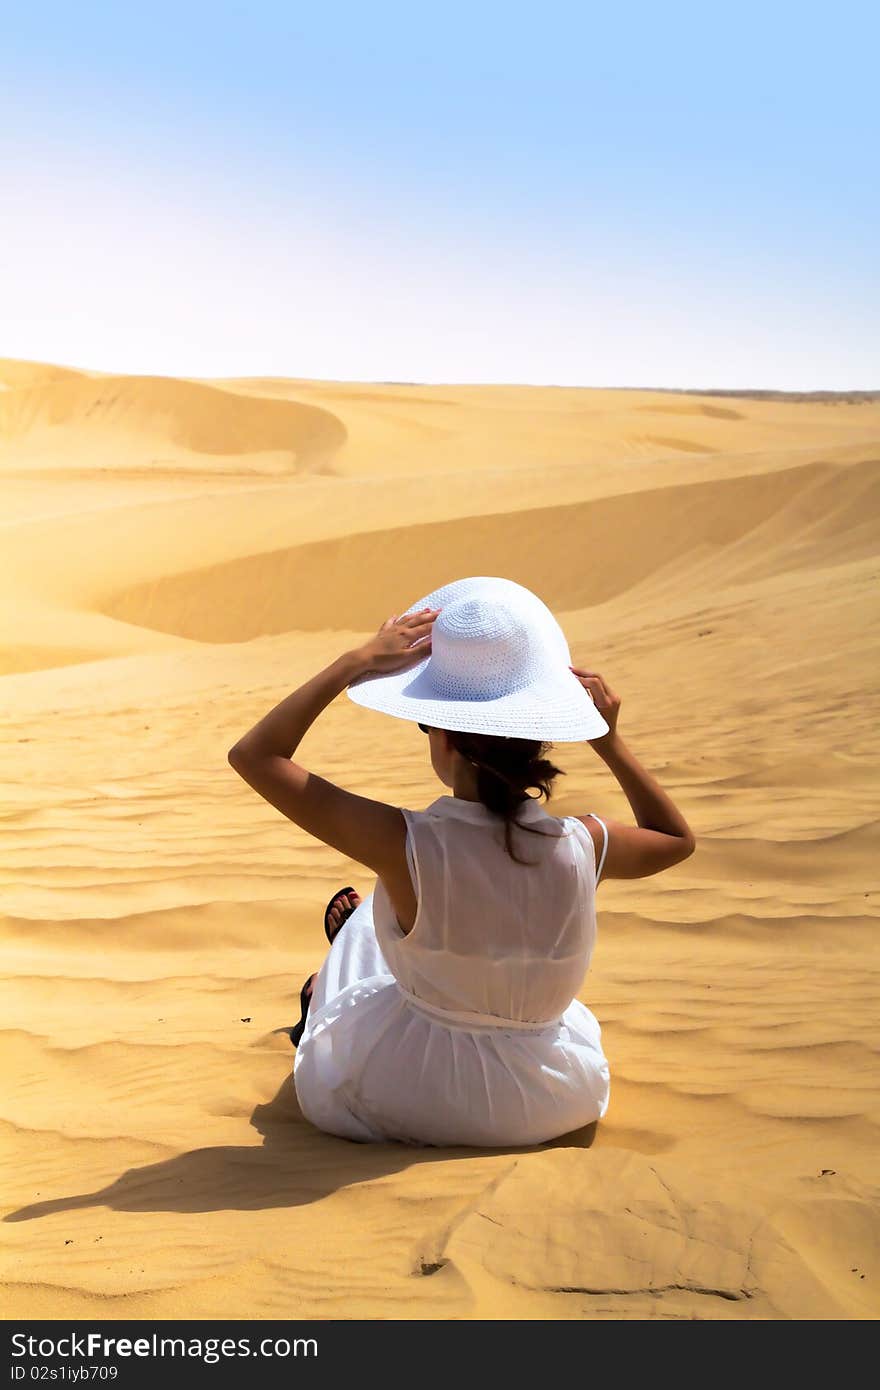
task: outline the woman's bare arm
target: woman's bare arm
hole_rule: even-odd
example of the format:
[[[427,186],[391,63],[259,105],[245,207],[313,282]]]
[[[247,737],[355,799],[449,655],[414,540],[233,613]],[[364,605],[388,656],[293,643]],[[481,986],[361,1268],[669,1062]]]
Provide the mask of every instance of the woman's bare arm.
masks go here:
[[[695,838],[685,818],[667,794],[626,745],[616,729],[621,700],[600,675],[572,668],[590,694],[609,726],[609,733],[592,741],[591,745],[613,773],[626,796],[636,820],[635,826],[603,818],[608,830],[608,847],[602,873],[603,878],[636,878],[650,876],[681,862],[693,853],[696,845]],[[581,818],[593,837],[599,859],[604,838],[601,826],[590,816]]]
[[[355,680],[373,670],[403,670],[430,651],[430,633],[437,610],[425,610],[421,613],[390,617],[372,640],[342,656],[280,702],[239,739],[227,754],[230,765],[257,793],[311,835],[388,879],[388,885],[410,884],[405,855],[406,822],[400,808],[354,794],[313,773],[292,759],[305,735],[325,708]]]

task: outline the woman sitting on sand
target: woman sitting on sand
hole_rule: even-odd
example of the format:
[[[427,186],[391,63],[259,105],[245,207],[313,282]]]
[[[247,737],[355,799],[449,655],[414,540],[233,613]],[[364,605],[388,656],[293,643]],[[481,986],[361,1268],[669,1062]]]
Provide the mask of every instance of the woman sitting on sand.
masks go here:
[[[609,1103],[609,1072],[595,1015],[575,998],[590,963],[596,932],[595,893],[600,877],[636,878],[655,874],[689,857],[695,841],[682,815],[622,742],[617,730],[620,701],[600,675],[571,667],[567,641],[553,615],[533,593],[510,580],[480,577],[449,584],[386,623],[364,647],[348,652],[270,711],[229,753],[230,765],[261,795],[303,829],[378,875],[374,891],[363,900],[350,886],[334,894],[324,919],[331,947],[319,972],[302,987],[302,1021],[290,1032],[297,1049],[293,1078],[303,1114],[320,1129],[352,1140],[505,1147],[545,1142],[601,1119]],[[453,790],[418,812],[347,792],[290,760],[310,725],[343,688],[356,704],[416,723],[429,736],[432,765],[442,784]],[[636,826],[586,816],[552,817],[528,788],[548,798],[560,770],[545,758],[551,742],[590,742],[616,776],[634,812]]]

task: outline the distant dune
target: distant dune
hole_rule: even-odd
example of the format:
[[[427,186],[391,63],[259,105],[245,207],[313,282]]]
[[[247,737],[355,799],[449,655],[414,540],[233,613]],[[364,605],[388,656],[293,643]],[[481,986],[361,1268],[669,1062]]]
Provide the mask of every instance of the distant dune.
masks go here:
[[[12,1157],[2,1232],[7,1317],[875,1318],[880,1310],[878,1136],[880,778],[878,774],[878,554],[880,547],[880,392],[675,391],[123,376],[0,359],[0,458],[5,506],[0,598],[3,930],[8,964],[2,1028],[8,1083],[0,1121]],[[576,662],[597,666],[623,695],[624,735],[682,806],[700,841],[695,856],[659,879],[602,884],[598,949],[581,996],[599,1016],[612,1069],[612,1105],[593,1142],[583,1133],[535,1150],[489,1153],[358,1146],[317,1133],[300,1118],[290,1083],[292,1049],[277,1029],[294,1020],[300,980],[321,959],[323,903],[340,883],[372,889],[369,873],[301,832],[254,796],[227,767],[226,750],[273,702],[432,588],[466,574],[500,574],[531,586],[559,613]],[[419,809],[440,793],[416,730],[340,698],[307,736],[301,756],[316,771],[361,793]],[[561,777],[551,811],[627,815],[625,799],[589,746],[557,745]]]

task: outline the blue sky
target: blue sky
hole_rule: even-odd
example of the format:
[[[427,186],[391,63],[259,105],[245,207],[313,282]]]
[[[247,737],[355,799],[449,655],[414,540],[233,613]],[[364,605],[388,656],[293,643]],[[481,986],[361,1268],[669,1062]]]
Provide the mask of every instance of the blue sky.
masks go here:
[[[880,387],[878,6],[865,4],[698,4],[438,3],[242,3],[60,4],[7,10],[0,59],[0,354],[103,370],[198,376],[275,375],[329,379],[725,388],[863,389]]]

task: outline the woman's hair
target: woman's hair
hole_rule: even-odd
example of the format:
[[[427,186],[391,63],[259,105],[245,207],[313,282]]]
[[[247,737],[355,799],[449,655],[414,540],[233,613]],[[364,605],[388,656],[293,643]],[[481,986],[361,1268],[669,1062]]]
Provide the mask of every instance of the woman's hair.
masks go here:
[[[545,799],[549,799],[555,777],[566,774],[545,757],[551,747],[550,743],[520,738],[447,731],[452,746],[477,768],[477,793],[480,800],[488,809],[503,818],[505,825],[505,848],[516,863],[525,864],[533,862],[519,859],[513,851],[511,831],[514,825],[530,833],[546,833],[516,819],[517,810],[523,804],[529,788],[538,788]]]

